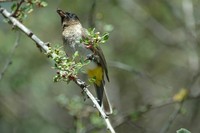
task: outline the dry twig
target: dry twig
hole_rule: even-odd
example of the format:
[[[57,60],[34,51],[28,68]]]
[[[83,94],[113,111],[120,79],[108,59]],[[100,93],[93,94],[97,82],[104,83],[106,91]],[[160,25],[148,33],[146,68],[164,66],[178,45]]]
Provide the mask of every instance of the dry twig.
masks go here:
[[[20,33],[18,32],[15,42],[9,56],[6,63],[3,68],[1,72],[0,73],[0,80],[1,80],[6,71],[12,63],[12,58],[15,50],[19,44],[20,37]]]

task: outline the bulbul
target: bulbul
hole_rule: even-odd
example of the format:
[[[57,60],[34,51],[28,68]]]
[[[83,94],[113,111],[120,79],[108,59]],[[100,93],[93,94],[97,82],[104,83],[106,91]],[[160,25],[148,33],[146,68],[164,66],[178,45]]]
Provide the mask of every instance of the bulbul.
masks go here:
[[[101,49],[99,46],[95,47],[92,47],[88,48],[85,44],[81,43],[80,42],[81,39],[87,36],[87,30],[83,28],[78,17],[74,13],[66,12],[63,11],[59,9],[58,8],[57,12],[61,18],[62,32],[63,43],[66,54],[70,57],[77,51],[81,57],[90,59],[91,61],[89,65],[88,65],[86,69],[86,73],[88,76],[88,78],[95,78],[94,85],[96,89],[98,101],[99,105],[102,106],[106,114],[108,115],[112,113],[112,108],[111,106],[105,90],[105,82],[104,78],[105,76],[109,82],[107,64],[105,58]],[[91,57],[96,57],[94,58]]]

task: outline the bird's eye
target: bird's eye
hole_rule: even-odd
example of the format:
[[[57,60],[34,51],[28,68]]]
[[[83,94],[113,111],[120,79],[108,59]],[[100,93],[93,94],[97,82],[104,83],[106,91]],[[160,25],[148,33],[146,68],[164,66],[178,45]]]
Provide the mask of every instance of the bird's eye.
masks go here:
[[[66,27],[66,24],[63,24],[63,27]]]
[[[65,18],[68,22],[70,19],[71,18],[67,15],[66,14]]]

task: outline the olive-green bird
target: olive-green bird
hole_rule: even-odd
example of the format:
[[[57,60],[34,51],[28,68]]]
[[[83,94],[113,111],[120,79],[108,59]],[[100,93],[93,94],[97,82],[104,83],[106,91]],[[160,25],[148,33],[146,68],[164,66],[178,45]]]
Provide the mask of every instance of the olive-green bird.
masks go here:
[[[87,36],[87,29],[83,28],[78,17],[74,13],[66,12],[63,11],[58,9],[57,12],[60,16],[61,18],[62,30],[63,28],[62,34],[64,49],[67,55],[70,57],[77,51],[78,51],[80,56],[85,58],[88,57],[91,61],[91,62],[87,67],[86,72],[88,76],[88,78],[95,78],[94,86],[96,89],[98,101],[99,105],[102,106],[106,114],[108,115],[112,113],[112,108],[106,93],[105,82],[104,78],[106,75],[107,80],[109,81],[107,65],[105,58],[102,51],[100,47],[93,47],[89,48],[84,44],[79,42],[81,41],[79,40]],[[94,57],[96,58],[91,58]]]

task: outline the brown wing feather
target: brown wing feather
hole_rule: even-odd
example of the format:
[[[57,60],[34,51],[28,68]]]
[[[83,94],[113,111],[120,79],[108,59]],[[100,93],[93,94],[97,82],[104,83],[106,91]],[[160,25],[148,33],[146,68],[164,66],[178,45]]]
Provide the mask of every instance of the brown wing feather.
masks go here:
[[[102,66],[104,71],[106,75],[107,80],[109,81],[108,71],[107,66],[106,60],[103,53],[102,49],[98,46],[94,48],[91,50],[95,55],[98,55],[100,60],[98,60],[100,61],[96,63],[101,66]],[[82,36],[83,38],[87,37],[87,30],[83,28],[82,31]]]
[[[108,71],[107,67],[107,63],[105,59],[105,57],[101,48],[99,47],[94,48],[97,50],[95,50],[95,54],[97,54],[99,56],[100,60],[99,64],[100,62],[100,64],[103,68],[103,69],[105,72],[107,80],[109,81]]]

